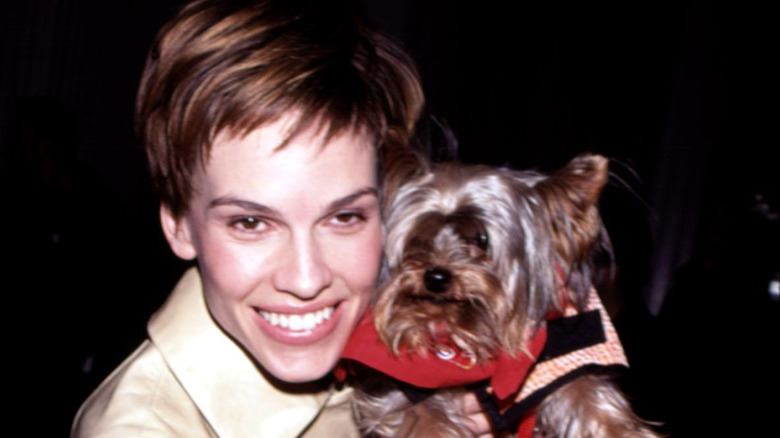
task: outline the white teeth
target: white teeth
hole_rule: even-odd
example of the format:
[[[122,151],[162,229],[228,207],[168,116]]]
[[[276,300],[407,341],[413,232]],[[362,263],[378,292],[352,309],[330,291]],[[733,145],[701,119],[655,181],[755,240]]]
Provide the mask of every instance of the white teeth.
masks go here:
[[[330,306],[317,311],[304,314],[282,314],[259,310],[260,315],[273,326],[277,326],[294,331],[300,331],[313,329],[325,321],[330,319],[334,311],[334,307]]]
[[[299,331],[303,329],[303,320],[300,315],[291,315],[289,318],[289,329],[293,331]]]
[[[316,325],[316,319],[315,314],[312,313],[308,313],[310,314],[306,314],[303,318],[302,321],[304,328],[309,329],[313,329]]]

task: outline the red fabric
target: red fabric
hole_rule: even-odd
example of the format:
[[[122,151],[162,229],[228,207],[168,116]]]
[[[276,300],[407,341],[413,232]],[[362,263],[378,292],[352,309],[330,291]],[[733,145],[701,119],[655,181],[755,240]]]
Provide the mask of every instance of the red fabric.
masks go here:
[[[402,350],[400,355],[396,357],[380,340],[376,331],[371,313],[363,318],[346,345],[342,357],[359,362],[396,379],[421,388],[438,388],[464,385],[484,380],[489,378],[495,394],[499,399],[504,399],[517,392],[546,343],[546,329],[542,328],[533,337],[528,347],[530,355],[519,351],[516,358],[503,352],[494,360],[467,369],[462,366],[469,359],[456,349],[456,357],[451,360],[441,359],[433,352],[424,356]],[[337,373],[337,377],[344,378],[343,370]]]
[[[525,415],[518,428],[517,433],[517,438],[532,438],[534,434],[534,430],[536,423],[537,416],[535,411]]]

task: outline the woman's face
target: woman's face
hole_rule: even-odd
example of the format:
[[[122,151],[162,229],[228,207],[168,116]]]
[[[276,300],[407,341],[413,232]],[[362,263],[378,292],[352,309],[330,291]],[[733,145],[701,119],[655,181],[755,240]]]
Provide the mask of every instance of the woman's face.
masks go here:
[[[323,149],[321,137],[301,134],[282,149],[275,150],[282,141],[289,120],[284,120],[259,128],[242,139],[218,138],[214,143],[207,165],[194,176],[194,192],[188,213],[178,219],[162,210],[163,226],[175,253],[184,258],[197,257],[208,307],[219,325],[245,348],[265,370],[285,382],[305,382],[321,378],[334,367],[347,340],[366,308],[377,278],[382,243],[374,147],[366,137],[350,134],[334,137]]]

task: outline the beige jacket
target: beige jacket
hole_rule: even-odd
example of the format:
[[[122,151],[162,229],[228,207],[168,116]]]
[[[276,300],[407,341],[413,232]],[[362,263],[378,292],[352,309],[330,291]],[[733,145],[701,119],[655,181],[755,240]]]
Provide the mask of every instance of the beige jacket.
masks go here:
[[[197,270],[192,268],[182,278],[165,304],[151,319],[148,325],[149,338],[105,380],[81,407],[75,419],[71,433],[72,437],[268,437],[344,437],[359,436],[350,412],[351,390],[327,390],[317,393],[292,394],[280,391],[267,381],[243,351],[219,329],[207,311]]]

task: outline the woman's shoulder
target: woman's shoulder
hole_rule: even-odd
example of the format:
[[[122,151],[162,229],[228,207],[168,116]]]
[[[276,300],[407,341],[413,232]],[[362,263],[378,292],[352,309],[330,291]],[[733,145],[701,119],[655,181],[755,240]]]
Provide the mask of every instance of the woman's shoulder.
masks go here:
[[[165,436],[212,437],[216,436],[201,415],[197,407],[166,364],[162,356],[155,346],[147,340],[113,372],[102,383],[83,404],[76,416],[71,432],[72,438],[91,437],[160,437]]]

